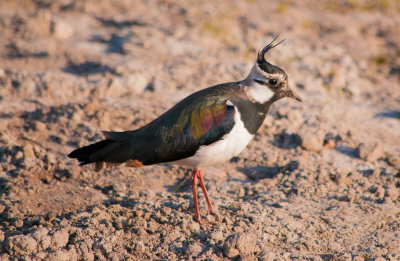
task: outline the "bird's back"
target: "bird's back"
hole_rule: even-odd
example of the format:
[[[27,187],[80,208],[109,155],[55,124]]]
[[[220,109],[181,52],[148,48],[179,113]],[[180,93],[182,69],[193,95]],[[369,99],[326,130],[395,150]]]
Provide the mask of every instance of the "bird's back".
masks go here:
[[[136,130],[121,132],[104,132],[106,140],[91,145],[92,150],[88,152],[88,146],[74,151],[69,155],[77,158],[85,164],[95,162],[106,162],[121,163],[134,160],[138,166],[175,161],[192,156],[196,153],[200,146],[208,145],[217,141],[232,129],[234,124],[234,115],[235,111],[233,106],[227,105],[227,100],[235,94],[236,96],[242,91],[240,86],[236,83],[228,83],[210,87],[197,92],[185,98],[159,117],[146,125]],[[89,152],[92,154],[82,157],[82,154],[86,154]],[[95,144],[105,145],[101,148]],[[92,152],[95,146],[97,151]]]

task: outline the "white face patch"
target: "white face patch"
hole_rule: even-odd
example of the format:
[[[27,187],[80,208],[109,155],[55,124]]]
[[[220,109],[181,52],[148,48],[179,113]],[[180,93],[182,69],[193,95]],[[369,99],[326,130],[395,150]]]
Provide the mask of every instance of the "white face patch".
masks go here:
[[[262,104],[267,102],[273,97],[274,93],[274,92],[269,89],[268,86],[260,84],[254,81],[252,81],[252,84],[248,87],[250,87],[248,93],[249,98],[256,102],[261,103],[263,103]]]

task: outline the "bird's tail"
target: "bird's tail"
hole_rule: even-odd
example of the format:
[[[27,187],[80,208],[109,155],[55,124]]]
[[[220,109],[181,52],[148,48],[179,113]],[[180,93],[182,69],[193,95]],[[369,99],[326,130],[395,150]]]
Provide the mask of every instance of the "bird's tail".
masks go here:
[[[118,132],[105,132],[106,139],[75,150],[70,153],[67,157],[75,158],[79,161],[79,165],[84,165],[92,163],[95,163],[95,170],[100,172],[105,162],[109,166],[119,165],[125,162],[129,161],[132,155],[131,148],[129,142],[121,139],[110,139],[110,138],[118,136]]]

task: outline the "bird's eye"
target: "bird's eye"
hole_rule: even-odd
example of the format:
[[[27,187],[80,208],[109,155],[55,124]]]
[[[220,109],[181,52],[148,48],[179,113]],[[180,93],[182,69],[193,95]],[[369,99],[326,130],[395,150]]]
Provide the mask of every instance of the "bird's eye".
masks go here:
[[[268,83],[273,86],[277,84],[279,82],[275,79],[270,79],[269,78]]]

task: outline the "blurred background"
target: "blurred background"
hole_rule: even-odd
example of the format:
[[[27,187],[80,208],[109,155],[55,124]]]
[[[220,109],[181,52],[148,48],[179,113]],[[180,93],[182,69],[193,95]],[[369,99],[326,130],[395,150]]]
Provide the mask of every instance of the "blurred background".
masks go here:
[[[0,258],[5,259],[16,257],[59,260],[88,259],[161,259],[194,258],[216,260],[235,257],[272,260],[308,259],[323,260],[399,260],[400,168],[400,0],[277,1],[245,0],[222,1],[26,0],[1,0],[0,8]],[[257,51],[278,35],[286,41],[266,54],[267,60],[285,70],[292,86],[305,100],[302,104],[284,99],[274,104],[263,126],[245,151],[231,162],[206,169],[205,174],[211,198],[219,208],[220,219],[211,219],[205,229],[192,221],[192,205],[189,182],[185,178],[186,169],[165,165],[134,169],[122,167],[97,173],[89,166],[82,168],[65,156],[73,149],[102,139],[101,130],[130,130],[143,126],[192,92],[217,84],[244,79],[255,62]],[[181,182],[182,186],[175,194],[172,189]]]

